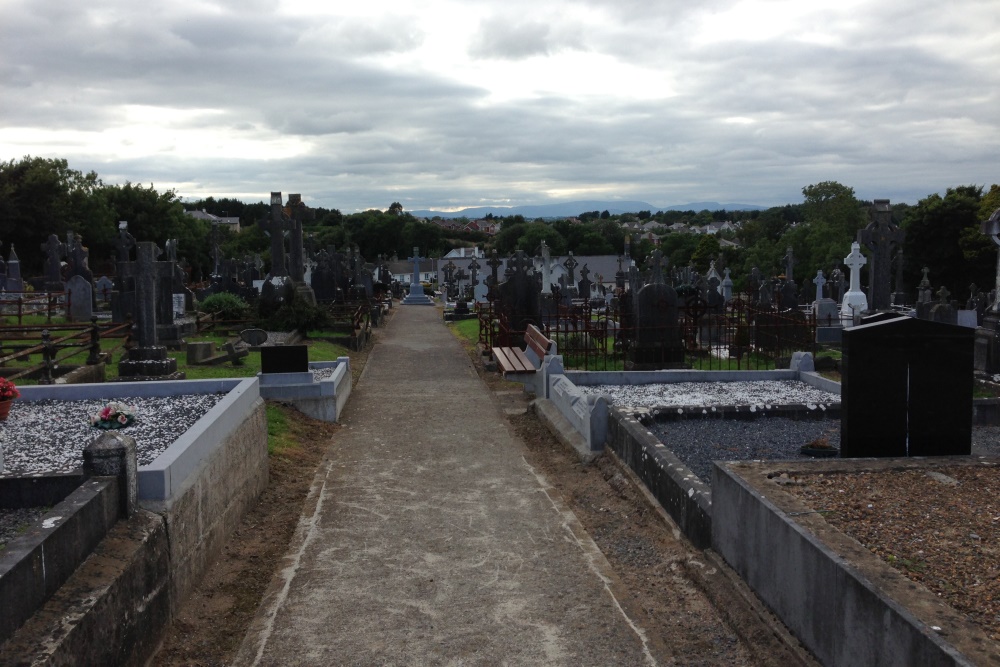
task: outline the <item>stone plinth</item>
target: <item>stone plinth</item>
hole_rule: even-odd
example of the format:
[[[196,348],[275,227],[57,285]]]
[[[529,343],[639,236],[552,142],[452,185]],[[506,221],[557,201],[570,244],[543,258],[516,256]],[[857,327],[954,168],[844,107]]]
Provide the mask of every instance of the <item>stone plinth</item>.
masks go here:
[[[119,361],[119,376],[123,378],[135,379],[140,378],[155,378],[164,379],[160,376],[180,376],[176,378],[164,378],[168,379],[178,379],[184,375],[177,373],[177,360],[167,356],[167,348],[163,346],[152,346],[141,348],[134,348],[128,351],[128,358]]]
[[[433,300],[424,293],[422,284],[418,282],[411,282],[409,294],[403,299],[403,305],[432,305],[434,304]]]

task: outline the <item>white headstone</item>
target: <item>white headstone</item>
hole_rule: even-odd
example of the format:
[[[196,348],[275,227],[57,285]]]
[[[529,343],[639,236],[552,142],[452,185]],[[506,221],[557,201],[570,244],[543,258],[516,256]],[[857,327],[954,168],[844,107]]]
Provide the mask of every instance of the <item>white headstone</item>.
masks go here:
[[[860,270],[867,262],[867,258],[861,253],[859,242],[852,242],[851,253],[844,259],[844,263],[850,271],[850,286],[843,298],[841,308],[841,320],[853,321],[855,313],[860,313],[868,309],[867,297],[860,289]]]

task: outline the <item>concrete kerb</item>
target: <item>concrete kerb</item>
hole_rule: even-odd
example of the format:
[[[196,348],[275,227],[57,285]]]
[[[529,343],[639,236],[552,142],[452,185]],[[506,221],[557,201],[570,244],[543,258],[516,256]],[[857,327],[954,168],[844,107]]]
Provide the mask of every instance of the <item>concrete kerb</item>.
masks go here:
[[[345,356],[334,361],[318,362],[309,362],[309,372],[295,373],[274,373],[268,374],[258,373],[261,396],[267,399],[288,402],[305,414],[313,418],[328,422],[337,422],[342,414],[351,392],[352,379],[351,375],[350,358]],[[333,374],[316,382],[312,371],[334,368]]]

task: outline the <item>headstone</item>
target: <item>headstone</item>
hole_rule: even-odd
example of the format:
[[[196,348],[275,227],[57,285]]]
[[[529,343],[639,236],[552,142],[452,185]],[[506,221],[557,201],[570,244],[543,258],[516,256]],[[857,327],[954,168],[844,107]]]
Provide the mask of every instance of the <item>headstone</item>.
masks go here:
[[[64,285],[62,278],[62,260],[66,254],[66,245],[60,241],[57,235],[51,233],[46,243],[41,245],[41,248],[46,255],[44,272],[45,276],[45,289],[48,291],[63,291]]]
[[[159,282],[163,280],[171,280],[174,263],[156,261],[163,251],[151,242],[138,242],[136,246],[136,262],[120,263],[119,269],[124,278],[132,278],[135,282],[135,331],[137,346],[128,350],[128,357],[119,361],[119,376],[123,378],[158,378],[176,375],[176,359],[167,357],[166,348],[157,342],[157,299]]]
[[[849,288],[842,299],[840,315],[842,320],[853,322],[854,317],[869,309],[867,298],[860,286],[860,270],[867,262],[867,258],[860,252],[860,245],[856,240],[851,247],[851,252],[844,260],[844,264],[850,271]]]
[[[588,299],[591,297],[593,286],[589,278],[590,271],[586,263],[580,270],[581,278],[577,285],[577,293],[583,298]]]
[[[256,328],[251,328],[240,331],[239,335],[242,341],[251,346],[256,347],[264,344],[268,338],[268,332],[262,329]]]
[[[724,277],[721,283],[721,290],[724,301],[727,305],[732,300],[734,283],[730,275],[731,271],[728,267],[724,269]]]
[[[270,277],[283,277],[288,275],[284,247],[284,232],[290,226],[284,219],[282,208],[282,197],[281,192],[272,192],[270,200],[270,216],[257,223],[270,237],[270,254],[271,264]]]
[[[282,345],[261,347],[261,370],[262,374],[281,373],[296,373],[309,371],[308,360],[308,347],[304,345]]]
[[[10,251],[6,268],[7,275],[6,282],[6,289],[8,293],[18,293],[24,291],[24,285],[21,274],[20,263],[13,244],[11,244]]]
[[[967,455],[971,453],[973,346],[974,331],[967,328],[902,316],[887,315],[864,319],[861,325],[847,328],[843,331],[841,433],[841,457],[887,457]]]
[[[420,263],[424,258],[419,256],[419,248],[414,246],[413,255],[410,259],[413,263],[413,272],[408,295],[404,299],[402,303],[405,305],[433,305],[434,301],[424,293],[423,287],[420,281]]]
[[[93,297],[93,288],[89,281],[79,275],[72,275],[66,284],[66,290],[69,307],[69,319],[78,322],[88,322],[93,315],[92,301]]]
[[[858,232],[857,240],[872,251],[872,265],[869,270],[870,281],[870,309],[875,310],[888,310],[891,304],[891,271],[893,251],[902,244],[905,235],[903,231],[892,222],[892,210],[888,199],[875,199],[871,211],[872,221],[865,229]]]
[[[684,367],[684,350],[679,322],[678,296],[673,287],[667,284],[663,275],[664,262],[660,250],[654,250],[647,263],[651,270],[650,283],[634,292],[634,340],[629,350],[629,355],[626,365],[626,370],[645,370],[679,368]]]
[[[929,313],[929,319],[932,321],[949,324],[957,324],[957,312],[950,300],[951,295],[945,286],[941,286],[937,294],[939,301],[931,307]]]
[[[514,255],[507,260],[507,270],[510,276],[497,287],[496,307],[502,317],[508,324],[511,337],[501,340],[500,346],[523,346],[523,333],[529,324],[538,324],[540,305],[540,293],[537,287],[532,269],[532,261],[519,249]]]
[[[816,287],[815,291],[816,297],[812,304],[812,308],[818,324],[822,326],[840,325],[839,304],[834,299],[825,297],[823,288],[827,283],[822,270],[818,270],[816,278],[812,281]]]
[[[976,345],[975,364],[976,370],[987,373],[991,375],[1000,373],[1000,305],[997,300],[1000,296],[1000,249],[998,249],[995,276],[995,287],[991,294],[982,317],[982,328],[976,333]],[[981,223],[981,233],[989,237],[995,245],[1000,246],[1000,208],[997,208],[989,218]]]
[[[114,284],[113,280],[106,276],[103,276],[96,281],[95,288],[98,301],[105,303],[110,303],[112,293],[114,290]]]

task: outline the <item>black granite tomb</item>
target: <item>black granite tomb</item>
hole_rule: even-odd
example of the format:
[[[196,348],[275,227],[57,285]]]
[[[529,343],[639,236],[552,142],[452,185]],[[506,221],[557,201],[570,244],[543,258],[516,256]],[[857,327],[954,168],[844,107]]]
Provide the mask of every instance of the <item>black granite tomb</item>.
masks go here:
[[[841,457],[889,457],[967,455],[971,453],[974,331],[970,328],[885,313],[863,319],[861,325],[845,329],[843,333],[841,433]]]

